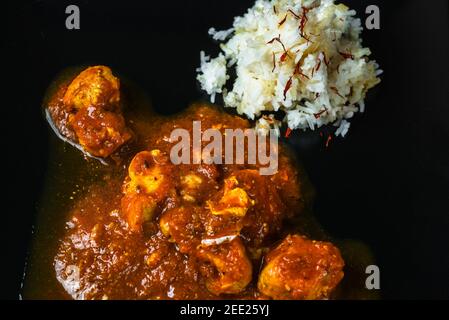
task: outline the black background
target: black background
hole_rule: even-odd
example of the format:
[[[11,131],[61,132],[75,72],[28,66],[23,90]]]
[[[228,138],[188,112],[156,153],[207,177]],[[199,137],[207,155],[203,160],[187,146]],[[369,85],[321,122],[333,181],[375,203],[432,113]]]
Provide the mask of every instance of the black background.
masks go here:
[[[445,0],[373,1],[343,1],[356,9],[362,19],[366,5],[377,4],[381,9],[381,31],[364,31],[364,44],[372,49],[374,57],[385,71],[382,84],[370,94],[367,104],[367,112],[355,121],[347,138],[334,142],[330,148],[296,146],[317,191],[315,213],[322,225],[335,237],[362,240],[373,249],[381,270],[382,296],[387,299],[449,298],[449,3]],[[3,239],[1,297],[14,299],[18,297],[26,255],[47,160],[49,130],[41,114],[40,105],[46,88],[55,75],[65,67],[83,64],[105,64],[134,80],[150,95],[157,110],[168,114],[181,109],[202,96],[195,80],[195,69],[199,63],[199,51],[203,49],[212,54],[218,53],[218,47],[207,35],[208,28],[227,29],[236,15],[240,15],[253,4],[253,0],[136,1],[38,1],[5,3],[1,41],[2,67],[2,161],[2,213],[4,221],[1,227]],[[81,9],[81,30],[65,30],[65,7],[76,3]],[[296,135],[291,144],[300,143]]]

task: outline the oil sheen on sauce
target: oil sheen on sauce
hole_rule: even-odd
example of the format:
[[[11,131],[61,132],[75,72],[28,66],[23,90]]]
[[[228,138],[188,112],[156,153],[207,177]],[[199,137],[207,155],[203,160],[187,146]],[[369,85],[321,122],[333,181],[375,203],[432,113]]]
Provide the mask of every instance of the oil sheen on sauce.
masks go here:
[[[131,128],[145,138],[122,151],[121,160],[117,165],[106,166],[94,159],[85,159],[80,151],[61,141],[49,130],[49,152],[46,178],[43,184],[41,197],[37,207],[37,214],[33,237],[24,279],[22,295],[23,299],[73,299],[68,293],[72,289],[63,287],[57,278],[55,260],[67,230],[71,228],[73,214],[78,210],[86,211],[85,216],[95,216],[100,211],[112,212],[120,205],[121,185],[127,173],[127,167],[132,157],[139,151],[143,150],[150,140],[158,134],[161,127],[174,116],[160,116],[153,112],[148,97],[133,83],[122,78],[122,94],[126,107],[123,113]],[[296,232],[318,240],[330,241],[338,246],[346,263],[345,276],[334,294],[336,299],[372,299],[378,297],[378,293],[365,289],[365,268],[375,262],[370,251],[363,243],[355,241],[343,241],[330,238],[315,220],[310,209],[313,198],[314,190],[299,162],[297,166],[302,184],[304,198],[307,199],[304,211],[292,220],[287,232]],[[58,87],[72,77],[79,69],[65,70],[50,87],[46,99],[53,94]],[[142,250],[152,245],[138,237],[126,239],[127,245]],[[212,299],[212,295],[207,294],[196,296],[177,296],[173,294],[167,298],[189,298]],[[118,298],[126,298],[130,292],[134,296],[136,288],[123,288],[123,294]],[[106,224],[117,223],[112,216],[110,221],[102,221]],[[239,298],[254,298],[254,296],[243,296]],[[147,298],[160,298],[156,295]],[[157,292],[161,288],[152,288]],[[193,285],[186,282],[186,286]]]

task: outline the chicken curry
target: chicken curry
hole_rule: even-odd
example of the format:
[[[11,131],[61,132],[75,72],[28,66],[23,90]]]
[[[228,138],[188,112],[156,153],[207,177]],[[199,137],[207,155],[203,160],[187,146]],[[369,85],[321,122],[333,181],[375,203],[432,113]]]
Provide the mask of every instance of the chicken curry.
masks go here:
[[[89,68],[59,85],[50,97],[46,106],[60,134],[75,143],[88,155],[112,160],[106,166],[98,163],[93,166],[90,159],[85,160],[85,167],[97,167],[95,177],[67,209],[65,231],[60,235],[53,261],[55,278],[66,293],[74,299],[327,299],[335,297],[336,289],[343,277],[345,264],[338,248],[328,241],[316,241],[297,231],[307,229],[306,224],[292,229],[293,221],[305,214],[308,197],[298,165],[286,146],[280,145],[278,150],[279,168],[276,174],[269,176],[259,175],[259,164],[173,164],[169,158],[170,150],[174,143],[170,138],[171,131],[177,127],[191,131],[193,121],[201,120],[203,128],[215,128],[223,131],[227,128],[250,128],[251,122],[209,105],[198,104],[175,116],[167,117],[152,115],[148,118],[127,116],[121,96],[120,82],[108,67],[97,66]]]

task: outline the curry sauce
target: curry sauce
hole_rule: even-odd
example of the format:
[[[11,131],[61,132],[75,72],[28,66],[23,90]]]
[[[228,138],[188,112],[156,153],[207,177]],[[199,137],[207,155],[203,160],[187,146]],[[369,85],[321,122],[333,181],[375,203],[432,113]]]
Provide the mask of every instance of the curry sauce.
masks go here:
[[[53,152],[50,156],[47,180],[40,207],[35,240],[27,272],[24,291],[24,298],[130,299],[312,299],[373,297],[371,293],[364,290],[361,267],[372,259],[367,249],[359,244],[355,255],[355,245],[341,242],[335,246],[309,213],[313,198],[313,191],[304,173],[286,145],[278,146],[279,171],[271,176],[261,176],[258,171],[260,164],[172,164],[169,157],[173,143],[169,135],[176,127],[192,131],[192,121],[201,121],[203,128],[251,128],[251,122],[207,104],[195,104],[180,114],[164,117],[153,113],[143,94],[131,84],[121,88],[124,102],[123,115],[133,140],[115,151],[107,165],[92,159],[83,159],[79,152],[51,137]],[[63,96],[74,76],[63,75],[50,91],[45,104],[50,104]]]

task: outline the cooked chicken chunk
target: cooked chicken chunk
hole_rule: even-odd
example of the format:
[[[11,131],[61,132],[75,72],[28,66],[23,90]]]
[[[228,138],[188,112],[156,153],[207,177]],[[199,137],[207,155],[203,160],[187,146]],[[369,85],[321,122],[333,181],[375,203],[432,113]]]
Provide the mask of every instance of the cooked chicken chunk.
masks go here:
[[[120,97],[120,81],[112,73],[111,69],[105,66],[93,66],[95,67],[90,67],[81,72],[71,83],[67,89],[63,99],[64,104],[68,107],[73,108],[78,110],[87,108],[91,106],[102,108],[106,110],[114,110],[119,107]]]
[[[189,173],[188,175],[182,176],[180,180],[182,188],[181,192],[184,200],[191,202],[195,202],[196,200],[194,196],[196,192],[201,186],[203,182],[203,180],[200,176],[193,173]]]
[[[134,231],[138,231],[142,230],[142,226],[144,222],[151,220],[154,214],[155,208],[156,210],[157,202],[152,197],[144,194],[136,193],[130,194],[125,194],[121,201],[122,212],[123,212],[126,218],[129,228]]]
[[[124,144],[131,138],[131,133],[127,128],[123,117],[119,114],[91,106],[80,110],[74,116],[70,117],[70,123],[77,137],[79,143],[85,151],[89,152],[91,155],[103,158],[107,157]]]
[[[159,226],[162,233],[172,242],[176,243],[178,248],[181,252],[186,254],[190,253],[194,254],[201,240],[199,236],[201,234],[203,227],[199,215],[201,208],[195,207],[179,207],[166,211],[161,217],[159,221]]]
[[[281,244],[265,256],[265,264],[259,276],[258,285],[259,291],[265,295],[275,299],[305,299],[309,300],[320,299],[327,299],[343,277],[343,272],[344,262],[338,249],[330,243],[309,240],[301,236],[295,235],[287,237]]]
[[[216,295],[225,294],[235,294],[243,291],[250,282],[252,278],[252,265],[246,254],[245,248],[240,239],[236,238],[230,242],[216,245],[201,247],[197,254],[199,258],[212,266],[212,270],[209,270],[206,276],[207,280],[206,285],[208,290]]]
[[[179,193],[184,201],[194,204],[201,203],[208,198],[210,194],[214,192],[218,186],[218,182],[217,181],[220,174],[216,165],[200,164],[202,165],[187,165],[179,166],[179,181],[178,186]]]
[[[151,219],[158,204],[162,202],[168,195],[171,188],[173,187],[170,178],[171,165],[167,156],[159,150],[154,150],[150,151],[144,151],[137,154],[130,163],[128,170],[128,177],[125,181],[123,188],[124,196],[122,199],[122,210],[126,218],[131,229],[138,232],[142,227],[142,223]]]
[[[203,274],[206,279],[206,286],[209,291],[215,295],[226,294],[234,294],[243,291],[252,278],[252,265],[247,256],[244,245],[238,237],[234,236],[225,237],[222,239],[201,241],[201,236],[204,232],[201,217],[201,212],[202,208],[196,207],[180,207],[168,211],[163,214],[159,221],[160,230],[172,242],[176,243],[176,246],[181,253],[196,257],[203,263]]]
[[[214,215],[231,215],[239,217],[244,217],[250,206],[254,204],[254,202],[248,195],[244,189],[237,187],[239,181],[234,177],[230,177],[224,181],[224,188],[223,195],[218,202],[210,201],[207,202],[210,212]]]
[[[132,136],[131,131],[127,128],[121,112],[120,101],[120,83],[109,68],[104,66],[94,66],[82,71],[69,85],[62,99],[65,109],[69,114],[67,123],[74,132],[76,138],[83,149],[94,156],[105,158],[112,154],[121,146],[130,140]],[[62,127],[60,123],[57,127]],[[59,119],[53,119],[57,122]]]

